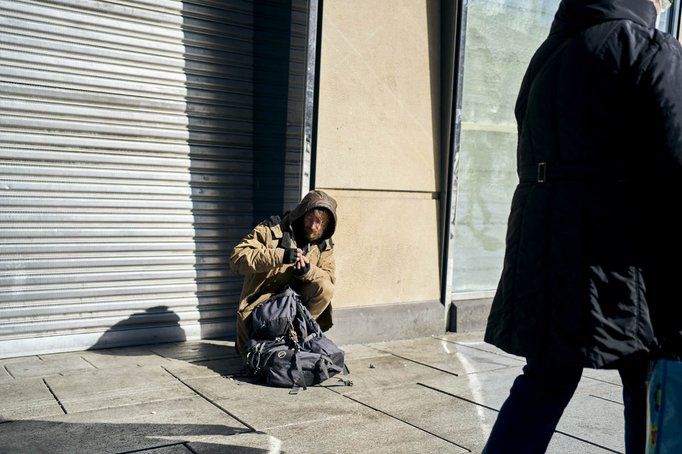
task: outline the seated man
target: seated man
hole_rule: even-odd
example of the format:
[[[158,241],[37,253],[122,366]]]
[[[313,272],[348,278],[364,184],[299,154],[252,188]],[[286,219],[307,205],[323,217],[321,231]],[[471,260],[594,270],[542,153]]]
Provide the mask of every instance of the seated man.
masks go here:
[[[307,194],[294,210],[285,214],[283,219],[274,216],[258,225],[235,247],[231,256],[231,266],[234,271],[245,276],[237,317],[237,334],[236,345],[242,357],[246,357],[245,347],[249,339],[250,327],[250,316],[255,307],[281,291],[287,285],[302,296],[304,303],[323,331],[332,327],[332,312],[331,303],[335,280],[335,264],[332,237],[336,224],[336,201],[324,192],[314,189]]]

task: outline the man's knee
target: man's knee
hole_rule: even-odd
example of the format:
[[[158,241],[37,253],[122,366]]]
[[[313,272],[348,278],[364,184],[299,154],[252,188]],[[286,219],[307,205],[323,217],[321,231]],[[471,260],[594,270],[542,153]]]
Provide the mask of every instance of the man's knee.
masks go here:
[[[331,301],[333,295],[334,289],[334,285],[329,281],[325,281],[318,282],[318,288],[319,298],[326,301]]]
[[[320,301],[325,301],[327,302],[331,301],[334,291],[334,284],[326,280],[322,280],[318,281],[315,281],[303,283],[293,287],[295,291],[301,295],[306,304],[312,303],[316,303]]]
[[[322,281],[312,282],[307,283],[298,289],[299,294],[303,297],[304,302],[313,317],[320,322],[319,318],[323,315],[322,319],[327,329],[331,326],[331,312],[330,303],[332,299],[334,291],[334,284],[323,279]],[[326,328],[321,326],[324,330]]]

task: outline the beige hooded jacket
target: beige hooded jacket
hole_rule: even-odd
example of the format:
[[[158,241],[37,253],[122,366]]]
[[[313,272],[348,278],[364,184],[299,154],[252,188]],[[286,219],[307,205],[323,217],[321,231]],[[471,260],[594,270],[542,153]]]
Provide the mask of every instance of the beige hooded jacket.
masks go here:
[[[237,316],[237,347],[244,356],[246,352],[244,348],[249,337],[250,325],[250,316],[255,307],[279,292],[288,285],[302,296],[311,313],[325,331],[331,327],[331,299],[333,294],[335,279],[335,265],[333,243],[331,239],[336,227],[336,201],[324,192],[315,190],[308,193],[293,211],[287,214],[278,222],[277,216],[259,224],[235,247],[231,256],[231,268],[237,273],[245,276]],[[331,215],[323,234],[320,239],[310,243],[306,255],[310,263],[310,267],[306,274],[297,277],[294,273],[293,265],[284,263],[285,249],[301,247],[296,241],[293,224],[313,208],[323,208],[329,211]]]

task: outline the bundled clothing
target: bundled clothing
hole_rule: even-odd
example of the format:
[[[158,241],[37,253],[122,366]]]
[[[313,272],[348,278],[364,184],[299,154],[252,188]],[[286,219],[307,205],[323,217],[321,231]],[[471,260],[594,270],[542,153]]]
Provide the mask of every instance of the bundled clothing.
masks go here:
[[[245,355],[245,348],[250,332],[250,315],[257,306],[288,286],[301,295],[308,309],[324,332],[332,327],[332,311],[331,304],[335,281],[335,263],[332,236],[336,227],[336,201],[322,191],[316,190],[308,193],[295,209],[280,218],[275,216],[257,225],[234,249],[231,256],[231,268],[245,277],[240,299],[237,316],[237,332],[236,345],[241,354]],[[321,237],[311,242],[306,242],[302,224],[305,214],[316,208],[326,210],[329,214],[328,223]],[[303,249],[310,265],[301,270],[296,270],[293,264],[285,264],[285,253],[297,248]]]

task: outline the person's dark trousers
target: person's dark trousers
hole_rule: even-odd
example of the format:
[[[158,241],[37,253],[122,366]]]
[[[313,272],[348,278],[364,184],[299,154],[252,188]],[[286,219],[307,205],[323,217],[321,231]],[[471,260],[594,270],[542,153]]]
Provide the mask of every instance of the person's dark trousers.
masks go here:
[[[513,383],[509,396],[501,408],[483,452],[488,454],[505,453],[517,453],[532,454],[545,452],[553,433],[564,410],[573,395],[582,375],[582,367],[573,368],[551,369],[543,367],[541,363],[528,360],[522,375],[518,376]]]
[[[483,452],[489,454],[517,452],[526,454],[545,453],[560,418],[573,395],[582,375],[582,367],[548,368],[536,361],[528,360],[522,375],[516,378],[509,396],[502,406]],[[648,364],[646,359],[643,355],[622,360],[618,368],[624,385],[623,392],[625,407],[625,441],[627,454],[644,453],[646,433],[646,380]]]
[[[647,354],[635,354],[621,361],[618,368],[623,385],[623,392],[625,427],[625,445],[627,454],[639,454],[645,452],[647,435],[646,428],[647,384],[650,360]]]

